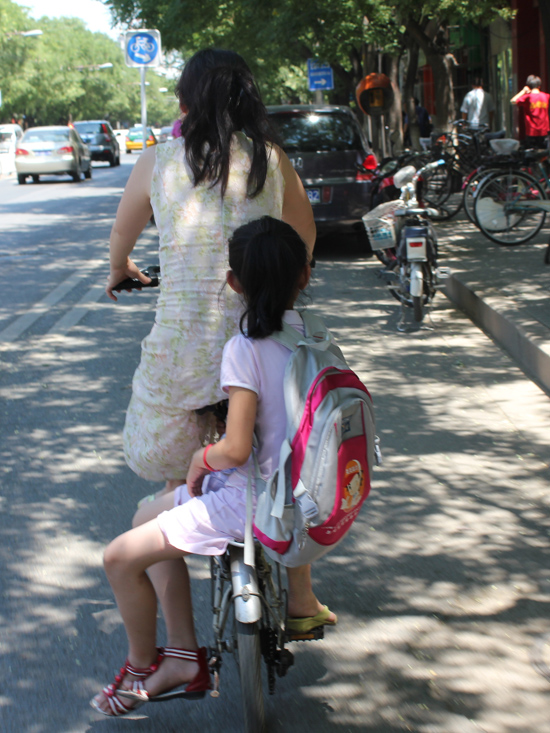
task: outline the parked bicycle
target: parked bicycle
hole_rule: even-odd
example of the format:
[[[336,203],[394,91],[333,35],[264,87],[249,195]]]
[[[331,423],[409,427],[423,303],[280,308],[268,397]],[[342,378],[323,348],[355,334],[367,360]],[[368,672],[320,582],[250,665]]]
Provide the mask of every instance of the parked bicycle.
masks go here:
[[[501,167],[490,171],[483,177],[476,189],[473,198],[473,211],[474,221],[487,238],[503,246],[515,246],[531,240],[541,229],[544,224],[548,208],[547,204],[550,182],[544,167],[540,164],[541,156],[545,156],[545,151],[527,151],[520,159],[512,159]]]
[[[478,169],[485,157],[489,154],[492,141],[503,139],[505,130],[491,133],[486,125],[474,127],[462,119],[453,123],[452,130],[436,137],[431,150],[432,155],[431,160],[443,159],[444,165],[430,170],[418,181],[417,200],[424,205],[437,210],[433,220],[448,220],[457,214],[465,203],[465,182],[469,181],[474,171]]]

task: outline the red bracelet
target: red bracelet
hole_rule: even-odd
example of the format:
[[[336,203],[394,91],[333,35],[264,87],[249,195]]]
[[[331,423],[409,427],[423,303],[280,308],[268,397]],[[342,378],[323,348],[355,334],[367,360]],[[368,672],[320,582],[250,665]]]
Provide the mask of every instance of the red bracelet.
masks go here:
[[[203,455],[203,462],[207,470],[213,473],[216,469],[209,465],[207,461],[207,454],[209,450],[213,447],[213,444],[209,444],[204,448]]]

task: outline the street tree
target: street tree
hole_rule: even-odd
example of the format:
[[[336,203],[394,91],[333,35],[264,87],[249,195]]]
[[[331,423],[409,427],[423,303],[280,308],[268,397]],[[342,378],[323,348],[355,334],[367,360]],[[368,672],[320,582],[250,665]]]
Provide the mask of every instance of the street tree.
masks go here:
[[[88,31],[83,22],[74,18],[42,18],[38,21],[31,19],[25,10],[9,0],[0,0],[0,57],[2,104],[0,111],[0,120],[8,121],[13,117],[25,117],[28,124],[64,124],[71,120],[107,118],[115,124],[119,122],[132,124],[141,118],[140,81],[139,70],[126,67],[120,45],[104,34]],[[173,85],[150,69],[147,75],[148,118],[154,124],[166,124],[172,122],[179,112],[173,92]],[[27,29],[41,29],[42,35],[35,38],[27,38],[16,34]],[[169,92],[161,93],[160,88],[167,88]]]
[[[452,78],[454,61],[449,44],[448,25],[472,22],[478,25],[487,24],[497,17],[511,18],[510,0],[338,0],[311,0],[307,3],[297,0],[182,0],[103,0],[111,9],[116,20],[131,27],[152,27],[160,29],[165,47],[179,49],[188,54],[202,47],[217,45],[236,49],[248,60],[262,88],[266,101],[280,101],[285,91],[273,86],[280,81],[280,71],[288,67],[304,69],[307,57],[331,63],[337,78],[337,89],[331,95],[333,101],[350,101],[357,84],[364,75],[378,69],[379,53],[385,53],[391,60],[388,67],[396,78],[396,60],[408,49],[410,58],[416,58],[418,49],[422,50],[433,71],[437,107],[436,122],[441,128],[447,127],[455,114]]]

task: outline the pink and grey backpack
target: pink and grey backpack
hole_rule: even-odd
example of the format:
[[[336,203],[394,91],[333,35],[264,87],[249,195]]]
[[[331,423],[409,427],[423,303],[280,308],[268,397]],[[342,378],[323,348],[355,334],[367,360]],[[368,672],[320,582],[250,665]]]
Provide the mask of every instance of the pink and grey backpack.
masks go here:
[[[293,351],[285,370],[284,393],[287,422],[287,436],[281,447],[278,467],[267,482],[262,479],[256,462],[256,509],[253,524],[254,533],[271,557],[285,566],[294,567],[312,562],[336,546],[350,528],[370,490],[373,463],[379,461],[379,451],[375,445],[374,416],[370,394],[357,376],[347,365],[340,349],[336,346],[321,319],[304,311],[305,337],[285,323],[283,331],[272,334],[271,338]]]

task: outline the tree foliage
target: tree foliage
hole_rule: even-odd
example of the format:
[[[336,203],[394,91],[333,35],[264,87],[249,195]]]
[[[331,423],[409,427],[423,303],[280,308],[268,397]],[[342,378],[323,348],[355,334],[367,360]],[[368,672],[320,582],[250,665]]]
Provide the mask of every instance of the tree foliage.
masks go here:
[[[4,121],[25,116],[30,124],[55,124],[81,119],[110,119],[114,125],[118,122],[132,124],[140,119],[141,113],[139,70],[126,67],[121,49],[117,43],[104,34],[88,31],[82,21],[72,18],[50,19],[45,17],[37,21],[30,19],[25,10],[9,0],[0,0],[0,56],[2,103],[0,110],[0,120]],[[167,124],[177,116],[178,110],[172,87],[165,95],[158,89],[168,86],[166,80],[149,69],[147,76],[148,119],[155,124]],[[38,37],[22,37],[15,32],[38,28],[44,33]],[[112,68],[98,69],[103,64],[112,64]]]
[[[374,70],[376,59],[374,50],[399,55],[412,43],[419,44],[435,63],[437,55],[444,58],[449,49],[445,42],[447,25],[464,22],[487,23],[499,15],[510,17],[510,0],[337,0],[254,0],[103,0],[118,21],[129,26],[156,28],[160,30],[165,47],[180,49],[185,56],[203,47],[215,45],[234,49],[245,57],[255,73],[268,101],[284,101],[288,91],[284,86],[285,69],[292,68],[305,76],[305,59],[314,58],[332,64],[339,80],[336,96],[347,101],[361,77]]]

